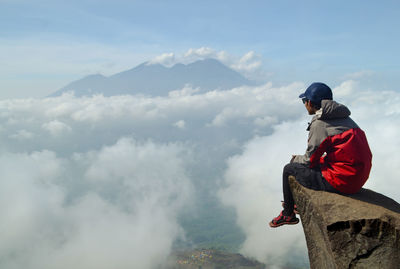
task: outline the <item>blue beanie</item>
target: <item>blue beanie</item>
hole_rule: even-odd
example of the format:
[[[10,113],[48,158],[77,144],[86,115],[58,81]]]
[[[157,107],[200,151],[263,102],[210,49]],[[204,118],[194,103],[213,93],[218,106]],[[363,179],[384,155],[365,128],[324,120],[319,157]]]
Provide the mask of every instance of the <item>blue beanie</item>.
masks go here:
[[[309,100],[314,104],[320,106],[321,106],[321,100],[328,99],[328,100],[332,100],[332,92],[330,88],[326,84],[318,82],[314,82],[307,88],[305,92],[299,95],[299,98],[305,98]]]

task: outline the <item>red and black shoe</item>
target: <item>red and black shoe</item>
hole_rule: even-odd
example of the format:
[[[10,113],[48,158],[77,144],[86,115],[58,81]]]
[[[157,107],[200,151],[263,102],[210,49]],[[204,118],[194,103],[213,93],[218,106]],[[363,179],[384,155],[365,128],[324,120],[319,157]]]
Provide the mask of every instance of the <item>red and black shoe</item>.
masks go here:
[[[293,211],[295,214],[299,214],[297,207],[297,206],[295,203]],[[284,201],[280,201],[282,202],[282,206],[284,209]]]
[[[275,228],[286,224],[291,225],[293,225],[299,223],[299,220],[294,213],[290,216],[287,216],[283,215],[283,211],[282,211],[279,216],[273,219],[269,224],[270,227]]]

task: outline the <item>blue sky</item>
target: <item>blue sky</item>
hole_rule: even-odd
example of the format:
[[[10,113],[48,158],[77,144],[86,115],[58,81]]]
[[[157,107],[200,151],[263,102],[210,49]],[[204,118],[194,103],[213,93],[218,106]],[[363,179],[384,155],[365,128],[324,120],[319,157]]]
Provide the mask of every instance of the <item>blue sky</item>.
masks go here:
[[[0,0],[0,59],[2,63],[0,70],[0,98],[25,97],[43,97],[72,81],[93,73],[111,74],[130,68],[164,53],[183,54],[190,49],[205,47],[239,57],[252,50],[262,61],[262,67],[268,75],[264,79],[279,85],[299,80],[306,83],[317,80],[336,84],[351,76],[363,74],[365,85],[372,85],[380,90],[396,90],[400,75],[398,51],[400,44],[398,30],[400,26],[400,4],[396,1],[166,1],[96,1],[92,0],[74,1],[50,1]]]

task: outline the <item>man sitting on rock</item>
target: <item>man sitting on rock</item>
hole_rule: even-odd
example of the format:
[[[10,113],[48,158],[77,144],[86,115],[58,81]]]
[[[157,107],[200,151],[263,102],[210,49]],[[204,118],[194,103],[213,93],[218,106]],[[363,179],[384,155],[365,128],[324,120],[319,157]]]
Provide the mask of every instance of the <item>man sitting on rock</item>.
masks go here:
[[[283,172],[283,191],[284,201],[283,205],[284,209],[279,216],[273,219],[269,224],[272,227],[278,227],[285,224],[297,224],[299,221],[294,212],[295,207],[293,198],[288,179],[289,176],[294,176],[299,183],[309,189],[349,194],[358,192],[367,180],[370,174],[372,155],[365,134],[350,117],[350,112],[347,107],[332,100],[332,91],[326,84],[320,83],[313,83],[299,96],[302,100],[309,115],[315,115],[312,120],[307,129],[309,132],[307,149],[305,155],[293,155],[290,163],[285,166]]]

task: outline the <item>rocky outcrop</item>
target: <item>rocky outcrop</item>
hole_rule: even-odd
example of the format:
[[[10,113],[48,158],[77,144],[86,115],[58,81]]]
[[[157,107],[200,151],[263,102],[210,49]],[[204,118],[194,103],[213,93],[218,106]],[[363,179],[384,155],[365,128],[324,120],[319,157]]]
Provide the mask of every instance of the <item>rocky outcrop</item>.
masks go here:
[[[196,269],[200,268],[205,269],[216,269],[220,268],[229,269],[267,269],[266,265],[254,260],[245,257],[240,254],[234,253],[225,252],[213,249],[200,249],[196,250],[176,251],[170,258],[166,267],[166,268],[171,269]]]
[[[380,268],[391,269],[400,268],[400,204],[384,195],[365,189],[354,195],[343,195],[307,189],[299,184],[293,176],[288,179],[300,214],[307,244],[310,263],[310,267],[318,269],[325,268],[339,269],[346,268]]]

